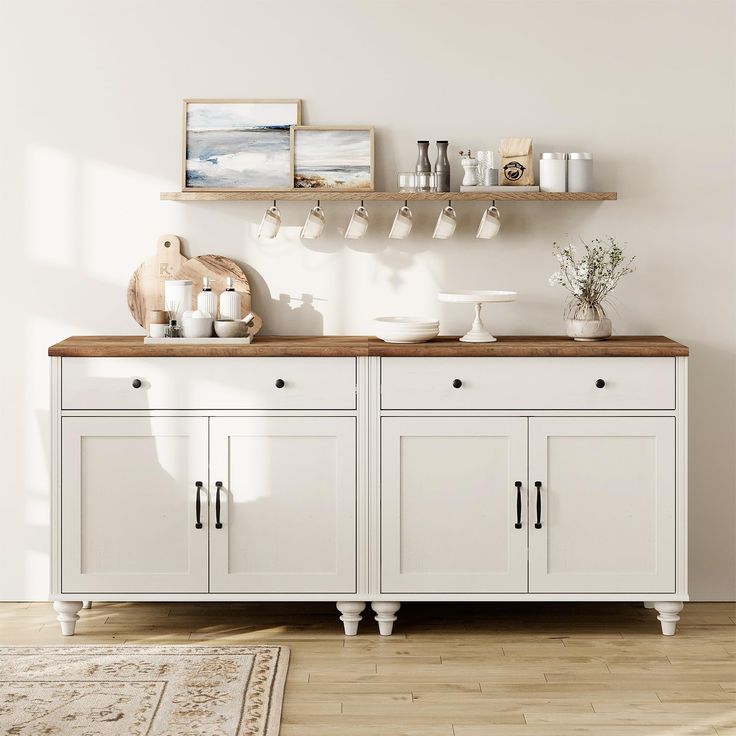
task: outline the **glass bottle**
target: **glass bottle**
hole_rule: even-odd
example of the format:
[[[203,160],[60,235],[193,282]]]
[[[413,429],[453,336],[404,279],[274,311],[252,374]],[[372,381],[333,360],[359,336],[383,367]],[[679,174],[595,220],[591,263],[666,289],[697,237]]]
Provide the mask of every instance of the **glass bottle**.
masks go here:
[[[176,319],[170,319],[169,325],[167,327],[165,333],[165,338],[178,338],[182,337],[182,333],[181,329],[178,325]]]
[[[437,141],[437,159],[435,164],[436,184],[436,191],[443,192],[450,192],[450,165],[447,153],[448,141]]]

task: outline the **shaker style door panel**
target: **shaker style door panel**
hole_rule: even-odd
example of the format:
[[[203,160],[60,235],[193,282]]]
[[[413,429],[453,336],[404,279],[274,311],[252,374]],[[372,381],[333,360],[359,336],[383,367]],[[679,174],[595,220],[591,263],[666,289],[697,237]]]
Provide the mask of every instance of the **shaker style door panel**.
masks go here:
[[[382,593],[456,593],[523,592],[527,590],[527,547],[526,488],[527,468],[527,418],[390,417],[381,420],[382,467],[381,490],[381,533]],[[517,529],[517,496],[521,501],[521,520]]]
[[[530,418],[529,445],[530,522],[529,555],[530,592],[549,593],[671,593],[675,591],[675,421],[673,417],[595,418]],[[541,528],[536,528],[536,482],[540,483]]]
[[[198,593],[207,591],[208,530],[207,525],[207,418],[65,417],[62,422],[61,525],[62,593]],[[200,501],[202,528],[196,529],[197,480],[201,482]]]
[[[356,425],[353,417],[255,417],[251,418],[211,418],[210,425],[212,495],[210,511],[210,591],[217,593],[237,592],[290,593],[346,593],[356,591]],[[220,528],[217,527],[217,499],[218,481],[220,498]]]

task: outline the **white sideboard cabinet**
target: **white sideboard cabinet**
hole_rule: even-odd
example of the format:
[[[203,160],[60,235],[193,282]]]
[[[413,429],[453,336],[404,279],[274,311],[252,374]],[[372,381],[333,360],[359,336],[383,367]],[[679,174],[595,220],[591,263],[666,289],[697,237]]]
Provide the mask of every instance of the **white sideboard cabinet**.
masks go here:
[[[390,635],[401,604],[416,601],[638,601],[657,610],[663,634],[674,635],[687,590],[687,348],[663,337],[620,338],[585,345],[562,338],[503,338],[491,345],[467,345],[446,337],[421,345],[390,345],[368,338],[263,338],[249,346],[144,346],[140,338],[70,338],[50,348],[52,388],[52,543],[51,594],[63,634],[73,634],[83,603],[111,600],[216,601],[335,601],[347,635],[356,635],[366,603],[371,603],[381,634]]]

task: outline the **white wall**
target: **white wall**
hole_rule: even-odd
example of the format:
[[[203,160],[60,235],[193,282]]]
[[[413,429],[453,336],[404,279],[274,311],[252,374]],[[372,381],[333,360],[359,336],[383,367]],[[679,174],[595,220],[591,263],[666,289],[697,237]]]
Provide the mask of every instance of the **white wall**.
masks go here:
[[[48,538],[47,345],[72,334],[137,333],[126,307],[125,289],[129,275],[165,231],[182,235],[188,254],[218,252],[243,262],[269,333],[368,333],[373,315],[402,313],[439,315],[445,332],[457,333],[469,322],[466,308],[437,304],[438,289],[499,288],[519,290],[520,302],[488,309],[488,323],[497,333],[560,334],[563,293],[548,287],[551,242],[557,238],[613,234],[628,244],[640,267],[620,288],[614,320],[618,334],[664,333],[691,346],[691,592],[697,598],[736,598],[735,390],[734,103],[734,3],[715,0],[546,2],[267,0],[138,0],[129,2],[1,0],[0,5],[0,167],[0,221],[4,290],[0,450],[0,598],[44,598],[47,586]],[[460,227],[454,241],[433,241],[430,236],[437,205],[415,204],[416,232],[404,243],[385,238],[394,209],[390,203],[371,206],[371,232],[365,241],[347,242],[338,234],[349,216],[350,204],[326,204],[329,236],[301,244],[297,235],[307,207],[283,204],[287,227],[275,242],[261,243],[253,237],[263,206],[246,203],[160,203],[159,191],[180,188],[180,100],[185,97],[301,97],[307,124],[373,124],[377,132],[377,189],[394,188],[396,171],[414,166],[416,138],[449,138],[452,148],[493,148],[504,135],[534,135],[536,150],[593,150],[599,189],[619,190],[618,202],[502,204],[503,232],[491,243],[472,238],[482,205],[459,204]]]

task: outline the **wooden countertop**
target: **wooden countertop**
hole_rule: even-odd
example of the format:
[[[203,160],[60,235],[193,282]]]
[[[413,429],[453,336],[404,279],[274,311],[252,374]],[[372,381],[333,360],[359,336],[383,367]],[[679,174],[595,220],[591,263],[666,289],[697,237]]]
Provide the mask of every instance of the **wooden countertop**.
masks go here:
[[[662,357],[688,356],[689,348],[664,336],[621,336],[598,342],[576,342],[566,337],[554,336],[500,336],[497,342],[476,344],[459,342],[457,337],[441,336],[427,343],[415,344],[389,344],[372,337],[336,336],[258,336],[253,344],[243,346],[223,345],[144,345],[142,336],[74,336],[52,346],[48,350],[49,356],[75,357],[236,357],[259,356],[347,357],[364,356],[448,357]]]

